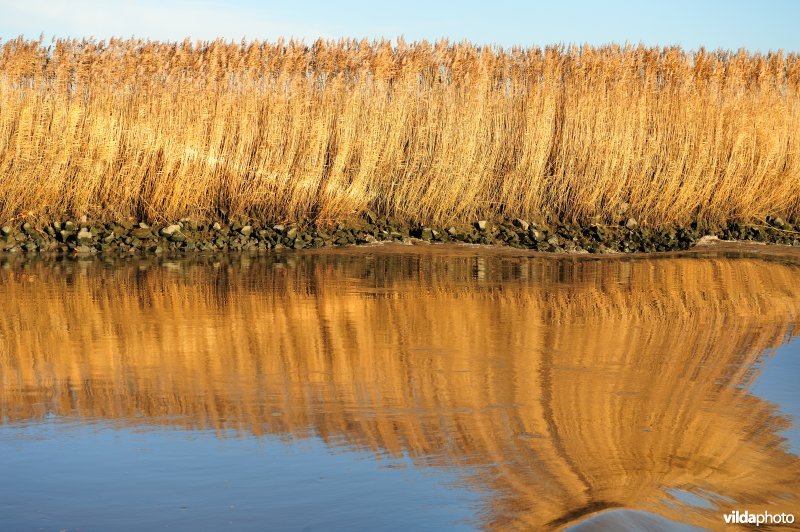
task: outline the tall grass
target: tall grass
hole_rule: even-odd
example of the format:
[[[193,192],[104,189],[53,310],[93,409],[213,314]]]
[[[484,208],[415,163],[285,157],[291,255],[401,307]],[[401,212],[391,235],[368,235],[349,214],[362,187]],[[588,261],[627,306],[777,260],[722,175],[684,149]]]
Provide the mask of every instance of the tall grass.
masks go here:
[[[81,214],[172,219],[186,215],[209,216],[220,211],[278,219],[343,219],[369,209],[406,220],[438,222],[514,216],[582,221],[598,218],[609,221],[624,211],[648,224],[800,215],[800,55],[734,53],[623,46],[498,49],[463,43],[319,41],[310,46],[298,41],[169,43],[135,40],[59,40],[51,44],[17,39],[0,46],[0,216]]]

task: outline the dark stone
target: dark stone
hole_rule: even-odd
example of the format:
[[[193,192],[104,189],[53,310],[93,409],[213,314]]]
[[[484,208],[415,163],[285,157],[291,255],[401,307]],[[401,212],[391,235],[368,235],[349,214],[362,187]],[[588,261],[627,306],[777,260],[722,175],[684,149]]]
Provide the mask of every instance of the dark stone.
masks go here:
[[[136,238],[142,239],[146,239],[155,238],[149,228],[138,227],[138,228],[131,230],[130,235]]]
[[[519,228],[523,231],[528,231],[530,226],[530,224],[526,221],[519,218],[516,218],[513,222],[515,226]]]

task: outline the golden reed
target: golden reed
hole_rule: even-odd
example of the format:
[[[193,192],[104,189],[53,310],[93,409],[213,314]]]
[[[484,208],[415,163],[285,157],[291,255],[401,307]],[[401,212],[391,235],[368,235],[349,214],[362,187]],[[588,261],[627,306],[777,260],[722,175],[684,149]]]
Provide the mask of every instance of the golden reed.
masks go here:
[[[420,466],[455,468],[474,489],[485,491],[484,525],[502,528],[539,529],[572,523],[598,511],[616,508],[647,510],[716,530],[723,511],[796,508],[800,495],[800,463],[779,433],[791,423],[773,404],[748,392],[761,361],[800,327],[800,265],[751,259],[645,259],[634,261],[563,261],[491,256],[348,251],[287,258],[263,257],[232,263],[105,267],[99,263],[30,264],[27,269],[0,270],[0,299],[16,303],[0,316],[0,423],[26,423],[50,414],[105,421],[128,427],[156,426],[217,430],[221,436],[274,434],[288,439],[318,436],[331,445],[411,458]],[[710,499],[719,509],[680,509],[668,504],[670,489],[688,490]]]
[[[5,41],[0,50],[0,223],[19,216],[44,217],[87,214],[100,218],[134,216],[170,221],[188,215],[211,218],[221,211],[272,219],[345,219],[369,209],[407,221],[434,223],[506,217],[568,221],[613,220],[623,210],[651,226],[699,220],[713,223],[778,215],[796,219],[800,213],[800,58],[797,54],[715,51],[684,52],[680,49],[622,46],[497,49],[464,43],[319,41],[310,46],[297,41],[168,43],[137,40],[59,40],[51,44],[20,39]]]

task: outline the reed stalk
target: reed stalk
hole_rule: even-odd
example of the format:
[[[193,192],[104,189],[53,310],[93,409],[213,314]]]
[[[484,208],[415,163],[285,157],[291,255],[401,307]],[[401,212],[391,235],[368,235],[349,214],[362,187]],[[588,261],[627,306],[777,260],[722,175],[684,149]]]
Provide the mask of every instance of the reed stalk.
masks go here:
[[[504,49],[467,43],[339,40],[307,44],[294,40],[270,42],[155,42],[136,39],[31,41],[19,38],[0,45],[0,220],[87,214],[99,218],[135,216],[145,220],[228,214],[281,220],[349,218],[369,210],[407,221],[433,223],[507,217],[564,221],[615,220],[622,211],[651,226],[704,220],[712,223],[778,216],[796,219],[800,213],[800,62],[799,54],[714,51],[610,45]]]

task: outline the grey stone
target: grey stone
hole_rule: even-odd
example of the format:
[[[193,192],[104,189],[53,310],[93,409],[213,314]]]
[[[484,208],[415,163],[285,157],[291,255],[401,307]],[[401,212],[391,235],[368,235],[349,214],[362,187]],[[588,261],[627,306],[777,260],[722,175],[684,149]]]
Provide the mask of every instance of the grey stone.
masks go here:
[[[92,233],[89,231],[85,229],[81,229],[78,233],[77,235],[77,239],[79,243],[86,243],[91,241],[93,237]]]
[[[481,220],[477,222],[476,222],[475,226],[478,230],[483,231],[487,230],[488,226],[488,221],[486,220]]]
[[[286,229],[285,225],[281,224],[277,224],[273,226],[273,230],[277,232],[282,233]]]
[[[629,218],[626,223],[625,227],[631,230],[636,229],[639,225],[636,219],[632,218]]]
[[[252,226],[248,225],[246,225],[241,228],[239,232],[243,235],[247,237],[248,237],[252,234],[253,230]]]
[[[160,233],[164,236],[170,237],[177,233],[179,233],[181,229],[180,225],[176,224],[175,224],[167,226],[161,229]]]
[[[214,231],[220,231],[222,227],[221,226],[218,222],[215,222],[212,227]]]
[[[12,228],[9,226],[2,226],[4,227],[0,228],[0,233],[1,231],[3,235],[8,235],[12,232]]]
[[[298,236],[298,232],[297,228],[292,227],[294,228],[290,228],[286,233],[286,237],[290,240],[294,240]]]

